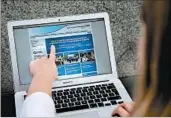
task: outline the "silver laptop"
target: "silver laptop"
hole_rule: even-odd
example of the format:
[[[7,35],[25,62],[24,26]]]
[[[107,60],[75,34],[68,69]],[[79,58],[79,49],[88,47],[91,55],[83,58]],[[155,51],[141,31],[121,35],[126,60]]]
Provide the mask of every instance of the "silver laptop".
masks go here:
[[[16,115],[19,116],[26,93],[32,79],[32,78],[29,72],[29,63],[33,60],[44,56],[48,56],[50,49],[50,45],[55,45],[56,49],[56,62],[57,68],[59,75],[58,79],[53,83],[52,96],[55,104],[56,110],[56,116],[84,117],[106,117],[111,116],[112,111],[116,108],[117,105],[123,102],[130,102],[132,101],[126,90],[121,82],[118,78],[117,73],[115,59],[111,33],[109,17],[107,13],[94,13],[96,14],[91,14],[72,16],[53,18],[40,19],[17,21],[8,22],[8,31],[12,64],[14,85],[15,87],[15,95]]]

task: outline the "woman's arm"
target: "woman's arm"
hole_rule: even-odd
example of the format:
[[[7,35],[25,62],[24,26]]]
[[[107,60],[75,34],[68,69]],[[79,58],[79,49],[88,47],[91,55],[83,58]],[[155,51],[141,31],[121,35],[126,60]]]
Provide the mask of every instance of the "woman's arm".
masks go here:
[[[55,117],[55,108],[54,103],[52,99],[47,93],[43,92],[37,92],[33,93],[25,99],[24,104],[23,102],[23,107],[21,111],[20,117]]]
[[[30,63],[30,73],[31,73],[33,77],[30,87],[29,86],[27,97],[23,104],[23,107],[21,112],[21,116],[26,116],[24,117],[33,116],[55,116],[55,110],[53,101],[51,97],[52,88],[52,84],[53,82],[57,77],[57,71],[55,63],[55,47],[53,46],[51,46],[51,51],[49,57],[49,58],[44,57],[40,59],[35,60]]]
[[[55,63],[55,47],[53,46],[51,46],[51,51],[49,57],[50,58],[44,57],[40,59],[35,60],[30,63],[30,73],[32,74],[33,78],[30,86],[28,92],[28,96],[35,92],[44,92],[48,94],[50,97],[51,95],[52,89],[52,85],[53,81],[57,78],[57,71]]]

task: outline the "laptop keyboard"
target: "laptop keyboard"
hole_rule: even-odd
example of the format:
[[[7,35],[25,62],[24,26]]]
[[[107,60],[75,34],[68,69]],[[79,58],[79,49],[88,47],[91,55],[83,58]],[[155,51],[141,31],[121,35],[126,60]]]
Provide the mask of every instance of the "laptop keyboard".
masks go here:
[[[68,89],[53,91],[52,92],[52,97],[54,101],[56,110],[57,113],[61,113],[71,111],[86,109],[101,107],[114,105],[122,103],[124,101],[120,101],[118,102],[115,100],[121,100],[121,97],[116,89],[116,88],[113,83],[108,83],[110,84],[103,84],[91,86],[79,87]]]

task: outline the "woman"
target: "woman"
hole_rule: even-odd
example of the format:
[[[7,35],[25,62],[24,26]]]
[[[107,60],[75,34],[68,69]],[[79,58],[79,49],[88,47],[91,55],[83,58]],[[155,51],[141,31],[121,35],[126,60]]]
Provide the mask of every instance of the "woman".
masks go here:
[[[140,61],[140,77],[138,81],[135,97],[135,103],[124,103],[118,106],[112,115],[127,116],[171,116],[171,56],[171,35],[168,33],[171,33],[171,3],[169,0],[157,1],[150,1],[144,1],[142,13],[142,26],[143,34],[140,43],[139,49],[141,53],[139,53]],[[51,96],[52,81],[55,80],[57,73],[56,73],[54,47],[52,46],[51,54],[49,59],[45,58],[31,62],[30,69],[33,76],[33,80],[30,87],[28,91],[28,98],[25,100],[21,116],[41,116],[54,116],[54,106],[53,101],[50,96]],[[36,96],[42,96],[42,100],[35,105],[42,108],[32,110],[32,105],[35,106],[34,101],[38,102]],[[30,100],[31,102],[27,102]]]
[[[143,34],[141,39],[140,42],[139,50],[140,50],[139,54],[140,60],[140,78],[139,78],[135,96],[135,107],[133,103],[127,103],[119,105],[115,111],[114,110],[113,115],[119,114],[121,116],[171,116],[171,91],[170,93],[171,87],[171,34],[171,1],[169,0],[157,1],[152,1],[148,0],[150,1],[145,1],[143,6],[141,19],[142,17],[142,26]]]
[[[57,78],[57,74],[55,60],[56,60],[55,53],[55,47],[53,46],[51,46],[51,51],[49,57],[49,58],[44,57],[40,59],[35,60],[30,63],[30,73],[32,74],[33,78],[30,86],[27,93],[27,97],[25,101],[24,102],[23,107],[21,111],[21,115],[19,116],[26,117],[36,117],[36,116],[40,117],[44,117],[55,116],[55,108],[54,103],[51,97],[52,89],[52,85],[53,81]]]

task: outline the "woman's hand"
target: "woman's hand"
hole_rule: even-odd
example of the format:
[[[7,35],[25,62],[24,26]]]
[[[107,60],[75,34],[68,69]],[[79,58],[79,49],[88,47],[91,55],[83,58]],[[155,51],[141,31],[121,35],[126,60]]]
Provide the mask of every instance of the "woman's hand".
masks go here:
[[[119,105],[118,106],[114,111],[112,114],[112,116],[118,116],[118,115],[122,117],[129,117],[130,116],[133,109],[134,103],[135,102],[130,102],[132,103],[123,103]]]
[[[31,73],[33,78],[27,95],[29,95],[35,92],[44,92],[50,95],[51,95],[52,84],[53,82],[57,77],[57,71],[55,63],[55,58],[56,60],[55,53],[55,47],[53,46],[51,46],[51,51],[49,57],[50,58],[44,57],[43,57],[40,59],[35,60],[30,63],[30,73]]]

